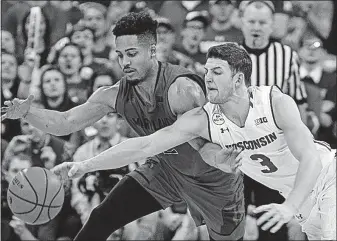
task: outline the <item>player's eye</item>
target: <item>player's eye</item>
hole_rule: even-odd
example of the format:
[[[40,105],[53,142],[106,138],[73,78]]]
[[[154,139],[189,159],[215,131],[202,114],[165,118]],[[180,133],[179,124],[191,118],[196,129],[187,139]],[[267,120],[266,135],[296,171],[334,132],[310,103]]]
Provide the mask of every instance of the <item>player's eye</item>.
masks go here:
[[[128,57],[135,57],[137,54],[137,52],[129,52],[127,53]]]

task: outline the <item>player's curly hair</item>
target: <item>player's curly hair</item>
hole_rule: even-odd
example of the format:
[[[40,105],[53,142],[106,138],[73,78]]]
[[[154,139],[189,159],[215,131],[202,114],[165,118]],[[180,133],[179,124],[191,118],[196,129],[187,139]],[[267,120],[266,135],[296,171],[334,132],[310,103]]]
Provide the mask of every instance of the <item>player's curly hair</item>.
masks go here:
[[[242,47],[236,43],[231,42],[227,42],[227,43],[211,47],[208,51],[207,55],[207,59],[210,58],[214,58],[221,59],[227,61],[233,74],[240,72],[244,74],[246,86],[250,86],[252,70],[252,62],[250,57],[247,51]]]
[[[138,41],[140,41],[146,44],[156,44],[157,42],[156,30],[158,25],[157,21],[153,19],[145,10],[141,12],[137,13],[132,12],[128,14],[123,17],[117,22],[115,27],[113,30],[113,34],[117,37],[128,35],[135,35],[138,37]]]

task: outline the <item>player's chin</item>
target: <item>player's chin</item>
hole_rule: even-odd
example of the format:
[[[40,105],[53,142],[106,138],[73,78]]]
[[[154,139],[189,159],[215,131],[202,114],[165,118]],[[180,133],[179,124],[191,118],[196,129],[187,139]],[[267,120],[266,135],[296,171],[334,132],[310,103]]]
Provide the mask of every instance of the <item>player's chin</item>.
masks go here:
[[[136,77],[132,77],[127,75],[126,78],[127,82],[132,85],[136,85],[141,82],[141,79]]]

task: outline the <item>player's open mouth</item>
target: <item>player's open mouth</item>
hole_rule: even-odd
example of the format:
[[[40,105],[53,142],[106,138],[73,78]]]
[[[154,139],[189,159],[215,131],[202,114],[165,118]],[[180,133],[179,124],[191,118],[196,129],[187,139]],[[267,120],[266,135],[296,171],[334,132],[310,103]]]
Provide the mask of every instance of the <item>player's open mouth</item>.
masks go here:
[[[135,71],[130,69],[126,69],[125,68],[124,73],[128,73],[126,74],[131,73],[135,72]]]

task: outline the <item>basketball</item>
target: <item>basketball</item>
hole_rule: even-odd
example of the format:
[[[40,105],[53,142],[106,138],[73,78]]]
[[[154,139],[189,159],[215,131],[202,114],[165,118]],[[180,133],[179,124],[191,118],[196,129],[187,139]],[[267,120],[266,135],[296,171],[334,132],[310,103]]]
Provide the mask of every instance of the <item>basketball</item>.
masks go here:
[[[53,219],[61,210],[64,200],[64,191],[63,186],[57,176],[47,169],[38,167],[31,167],[20,172],[15,176],[9,184],[9,187],[7,193],[7,199],[9,207],[15,216],[28,224],[34,225],[38,225],[46,223]]]

